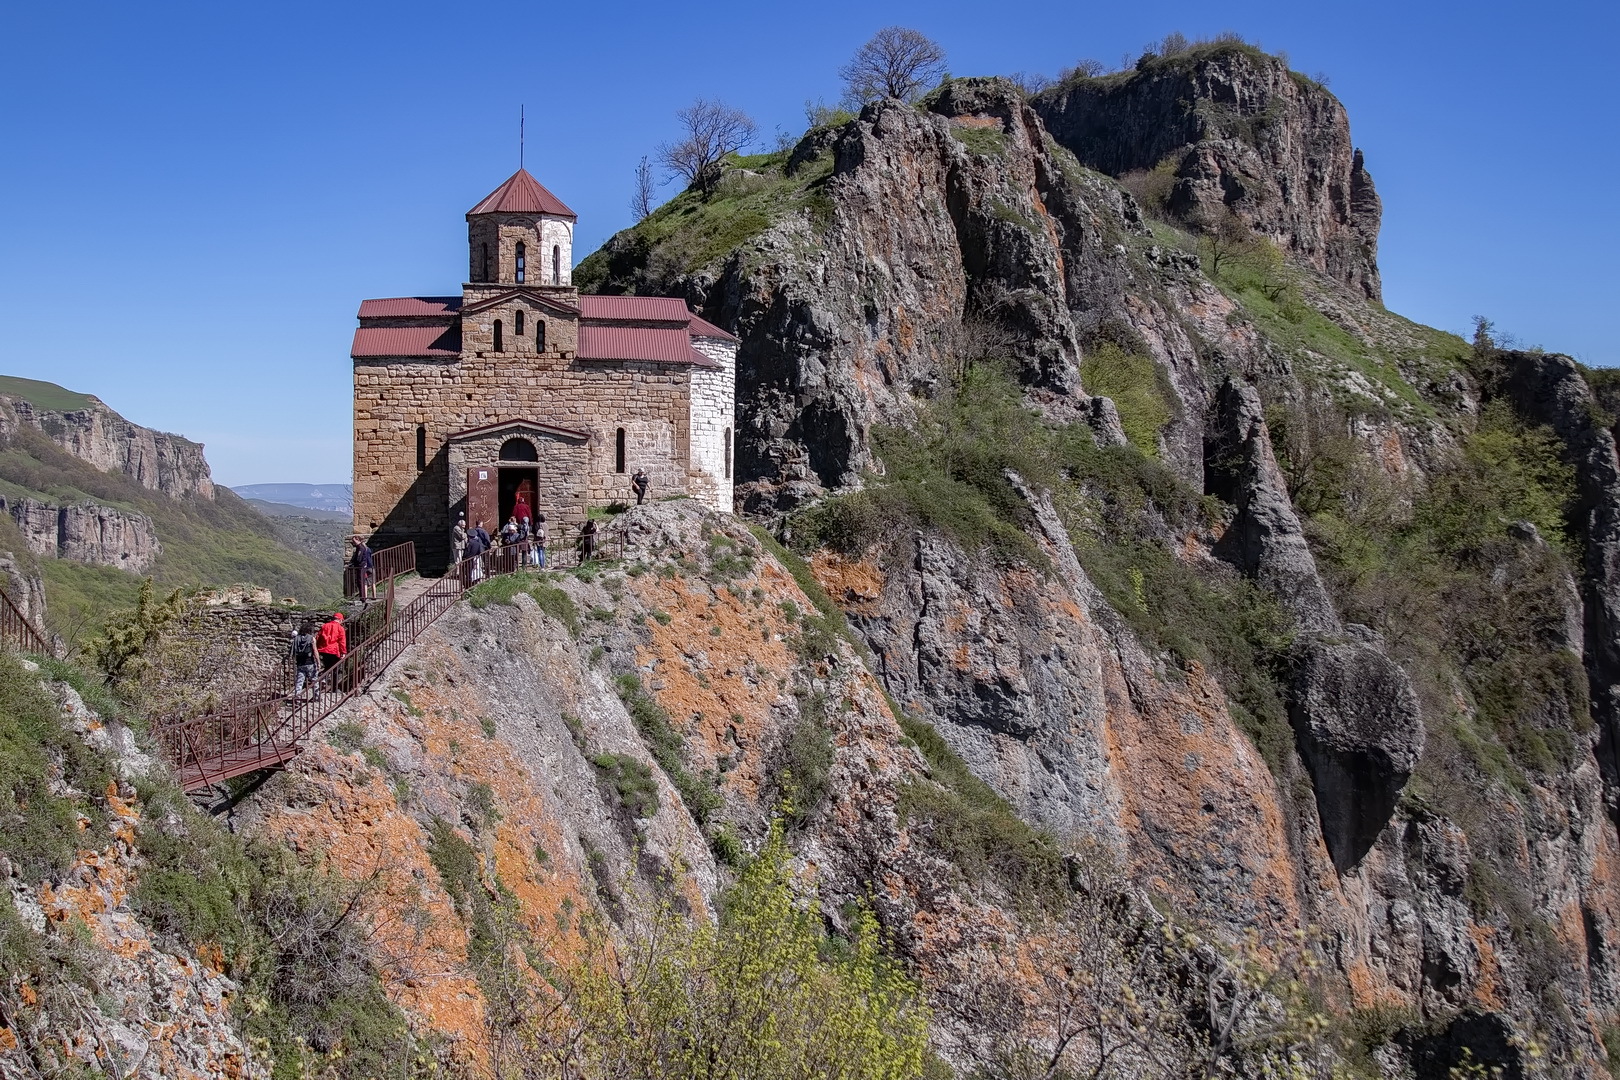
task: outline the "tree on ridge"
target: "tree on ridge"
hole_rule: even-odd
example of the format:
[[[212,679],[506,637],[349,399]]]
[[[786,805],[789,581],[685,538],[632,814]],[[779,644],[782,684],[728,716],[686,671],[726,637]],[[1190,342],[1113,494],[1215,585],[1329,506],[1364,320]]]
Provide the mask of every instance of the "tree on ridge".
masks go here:
[[[942,47],[916,30],[891,25],[878,31],[839,72],[850,101],[861,103],[884,97],[910,101],[938,81],[945,73],[945,53]]]
[[[757,129],[753,120],[745,113],[718,100],[700,98],[675,114],[686,135],[677,142],[659,144],[656,160],[673,176],[680,176],[690,185],[696,185],[705,196],[712,193],[719,180],[722,159],[746,146],[755,136]]]

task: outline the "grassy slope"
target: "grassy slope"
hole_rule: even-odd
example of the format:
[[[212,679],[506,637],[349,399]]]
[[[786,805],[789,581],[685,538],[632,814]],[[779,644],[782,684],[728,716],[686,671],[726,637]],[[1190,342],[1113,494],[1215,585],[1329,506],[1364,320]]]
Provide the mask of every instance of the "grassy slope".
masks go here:
[[[0,450],[0,491],[60,502],[86,499],[151,516],[163,549],[150,574],[160,585],[177,586],[249,582],[269,587],[275,594],[313,603],[331,598],[339,590],[336,575],[307,554],[291,549],[278,536],[272,524],[226,488],[217,487],[215,500],[172,500],[143,488],[123,475],[101,471],[68,454],[35,431],[24,429]],[[50,624],[61,633],[81,630],[97,621],[97,613],[132,601],[140,578],[115,569],[48,559],[41,561],[46,584]]]
[[[18,397],[43,410],[63,412],[77,411],[91,407],[94,403],[93,399],[86,395],[71,391],[52,383],[12,376],[0,376],[0,394]]]
[[[688,272],[722,259],[792,213],[808,207],[814,215],[830,208],[821,187],[832,171],[831,151],[801,166],[791,177],[786,174],[787,152],[730,158],[731,167],[717,191],[707,200],[694,190],[683,191],[630,229],[618,234],[610,244],[586,257],[574,271],[574,281],[584,293],[634,291],[633,268],[646,267],[665,277]]]

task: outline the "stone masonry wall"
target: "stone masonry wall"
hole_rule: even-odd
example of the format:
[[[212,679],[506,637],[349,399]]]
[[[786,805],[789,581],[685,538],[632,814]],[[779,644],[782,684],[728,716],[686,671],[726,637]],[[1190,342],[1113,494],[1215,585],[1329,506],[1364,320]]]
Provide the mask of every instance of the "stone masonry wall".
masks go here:
[[[469,282],[484,282],[483,247],[488,244],[490,282],[516,283],[516,244],[522,241],[526,246],[525,285],[569,285],[571,281],[573,223],[563,218],[546,215],[482,215],[469,221]],[[553,251],[555,246],[558,250],[555,269],[560,270],[560,281],[554,273]]]
[[[647,466],[659,491],[687,492],[686,459],[690,416],[687,368],[655,363],[581,362],[574,357],[575,326],[561,319],[548,319],[548,350],[534,354],[532,338],[502,341],[508,351],[492,353],[492,324],[498,316],[510,326],[513,313],[504,307],[477,313],[464,321],[462,361],[355,364],[355,528],[376,538],[375,547],[414,538],[419,544],[419,556],[426,564],[446,555],[451,517],[449,441],[452,434],[512,419],[530,419],[589,433],[583,473],[575,478],[593,504],[630,500],[629,472]],[[626,428],[627,472],[615,472],[615,436],[618,428]],[[426,428],[427,469],[418,469],[417,426]],[[536,512],[563,511],[541,504]]]
[[[692,495],[714,509],[728,513],[733,511],[735,357],[737,344],[719,339],[698,338],[692,343],[700,352],[723,365],[720,370],[693,369],[691,379],[691,446],[688,487]]]

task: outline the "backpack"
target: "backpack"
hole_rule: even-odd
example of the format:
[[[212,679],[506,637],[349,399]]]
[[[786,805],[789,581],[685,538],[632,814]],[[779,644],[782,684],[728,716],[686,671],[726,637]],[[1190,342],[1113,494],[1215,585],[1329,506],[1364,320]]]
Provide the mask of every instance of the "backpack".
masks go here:
[[[295,664],[301,666],[312,665],[316,662],[315,651],[315,640],[312,634],[299,634],[294,636],[292,651]]]

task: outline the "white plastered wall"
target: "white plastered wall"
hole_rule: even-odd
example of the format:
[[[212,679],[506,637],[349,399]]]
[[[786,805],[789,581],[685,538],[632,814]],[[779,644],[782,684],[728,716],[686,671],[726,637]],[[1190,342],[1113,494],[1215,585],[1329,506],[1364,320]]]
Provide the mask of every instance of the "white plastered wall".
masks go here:
[[[736,453],[734,423],[736,343],[717,338],[692,338],[693,347],[720,364],[719,368],[692,368],[690,403],[690,463],[692,495],[715,509],[729,513],[733,512],[733,494]]]
[[[538,274],[537,283],[565,285],[571,284],[573,223],[565,218],[542,216],[540,227],[541,249],[541,258],[532,265]],[[560,280],[553,280],[553,247],[558,249],[557,260],[560,271]]]

